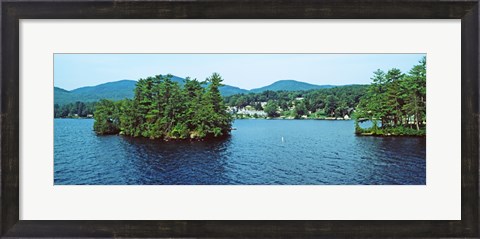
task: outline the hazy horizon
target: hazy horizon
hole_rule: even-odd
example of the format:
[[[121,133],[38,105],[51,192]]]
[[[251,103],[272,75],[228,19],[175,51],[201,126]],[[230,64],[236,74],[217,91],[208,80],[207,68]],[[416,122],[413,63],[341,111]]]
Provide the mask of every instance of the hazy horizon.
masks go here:
[[[54,54],[54,86],[68,90],[122,80],[136,80],[160,74],[171,74],[183,78],[189,77],[204,80],[214,72],[218,72],[224,80],[224,84],[249,90],[269,85],[280,80],[294,80],[319,85],[334,85],[369,84],[374,71],[378,69],[387,70],[395,67],[406,73],[426,54]]]

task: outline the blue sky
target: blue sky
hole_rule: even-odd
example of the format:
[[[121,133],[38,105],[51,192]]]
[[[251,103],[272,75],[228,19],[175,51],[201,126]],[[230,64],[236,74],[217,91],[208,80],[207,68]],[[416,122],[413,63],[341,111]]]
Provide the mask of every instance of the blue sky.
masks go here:
[[[54,54],[54,85],[67,90],[71,90],[85,86],[91,86],[124,79],[136,80],[150,76],[161,74],[171,74],[181,77],[189,77],[203,80],[214,72],[220,73],[224,80],[224,84],[235,86],[246,89],[258,88],[272,83],[279,80],[291,79],[320,85],[325,84],[335,85],[356,84],[369,84],[372,72],[378,69],[387,70],[393,68],[397,68],[407,73],[425,54]]]

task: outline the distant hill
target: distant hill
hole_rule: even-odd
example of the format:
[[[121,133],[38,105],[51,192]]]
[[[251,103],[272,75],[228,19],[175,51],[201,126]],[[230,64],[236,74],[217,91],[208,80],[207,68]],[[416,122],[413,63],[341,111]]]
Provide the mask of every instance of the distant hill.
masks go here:
[[[54,100],[55,104],[64,105],[64,104],[73,103],[77,101],[88,102],[94,102],[102,99],[119,100],[127,98],[133,98],[135,86],[137,81],[131,80],[119,80],[121,81],[110,82],[94,86],[81,87],[70,91],[57,87],[54,87]],[[249,91],[233,86],[227,85],[220,87],[220,93],[224,96],[243,93],[247,93]],[[171,80],[182,85],[184,84],[184,79],[176,76],[172,76]]]
[[[87,102],[94,102],[103,99],[118,100],[128,98],[133,98],[136,81],[130,80],[120,80],[122,81],[111,82],[94,86],[83,87],[70,91],[65,90],[61,88],[55,87],[54,90],[54,100],[55,104],[61,105],[71,103],[78,101]]]
[[[292,80],[281,80],[275,82],[270,85],[259,88],[249,90],[251,91],[249,92],[257,93],[261,93],[261,92],[269,90],[274,91],[289,91],[308,90],[317,89],[328,88],[332,88],[336,86],[330,85],[316,85],[298,81]]]
[[[74,96],[68,91],[58,87],[54,87],[54,103],[57,104],[61,105],[69,103],[71,103],[72,98],[74,98]]]
[[[228,96],[236,94],[248,93],[250,91],[243,89],[242,89],[238,87],[226,85],[219,87],[220,92],[222,95],[223,96]]]
[[[128,98],[133,98],[134,94],[134,89],[137,81],[129,80],[121,80],[119,81],[106,83],[95,86],[83,87],[70,91],[73,95],[81,101],[88,102],[99,101],[97,100],[103,99],[118,100]]]

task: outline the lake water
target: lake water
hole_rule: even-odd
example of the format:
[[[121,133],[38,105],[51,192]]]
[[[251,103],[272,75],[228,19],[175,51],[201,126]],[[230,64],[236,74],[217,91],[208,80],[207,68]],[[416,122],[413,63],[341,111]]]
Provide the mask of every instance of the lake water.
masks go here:
[[[235,128],[230,137],[220,140],[197,142],[167,142],[118,136],[97,136],[92,130],[94,121],[90,119],[54,119],[54,181],[56,185],[75,185],[79,184],[98,185],[287,185],[358,185],[395,184],[424,185],[426,181],[426,145],[425,138],[402,137],[367,137],[355,136],[353,121],[298,120],[238,120],[233,123]]]

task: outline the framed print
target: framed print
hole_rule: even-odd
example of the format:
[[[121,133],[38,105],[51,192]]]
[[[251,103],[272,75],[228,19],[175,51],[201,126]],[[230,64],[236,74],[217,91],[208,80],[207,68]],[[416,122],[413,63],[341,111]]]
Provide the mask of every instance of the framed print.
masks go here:
[[[134,1],[115,2],[105,1],[3,1],[2,6],[1,155],[1,235],[8,237],[372,237],[478,237],[478,1],[462,1]]]

